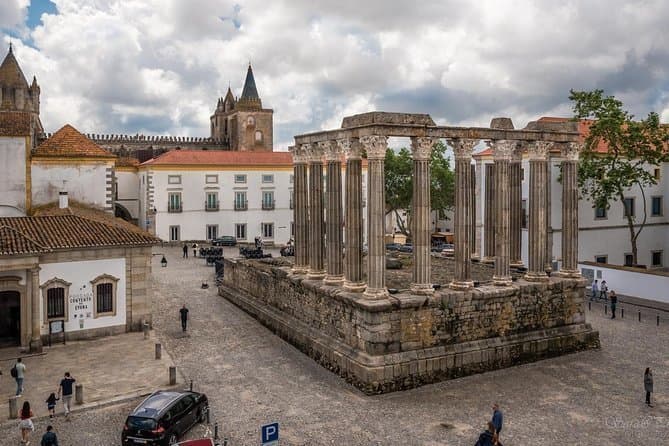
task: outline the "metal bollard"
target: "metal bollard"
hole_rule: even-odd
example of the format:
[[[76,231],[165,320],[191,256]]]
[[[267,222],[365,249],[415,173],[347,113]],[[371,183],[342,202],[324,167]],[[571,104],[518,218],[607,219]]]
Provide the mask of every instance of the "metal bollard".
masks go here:
[[[659,326],[660,322],[660,317],[658,313],[657,318],[657,326]]]
[[[621,318],[624,318],[624,309],[625,308],[621,307]]]
[[[639,309],[638,314],[638,321],[641,322],[641,313]]]
[[[149,337],[149,325],[147,322],[143,322],[142,326],[142,330],[144,335],[144,339],[148,339]]]
[[[191,379],[190,382],[189,389],[192,393],[193,389],[193,380]]]
[[[214,425],[214,439],[217,440],[219,439],[219,430],[218,423],[217,421]]]
[[[14,419],[18,418],[18,398],[14,397],[10,397],[8,401],[9,407],[9,419]]]
[[[162,347],[160,343],[156,343],[155,346],[155,358],[156,360],[160,360],[162,356]]]
[[[207,425],[210,425],[210,412],[211,412],[210,408],[207,408],[206,415],[206,421]]]
[[[608,307],[605,303],[604,305],[605,314],[606,316]]]
[[[591,303],[589,300],[588,305],[588,310],[591,311]]]
[[[169,385],[171,385],[171,386],[176,384],[176,367],[174,366],[170,366],[169,369]]]
[[[84,403],[84,398],[83,385],[81,384],[76,384],[75,387],[75,404],[80,405]]]
[[[227,446],[228,444],[228,440],[229,439],[225,438],[224,437],[223,446]]]

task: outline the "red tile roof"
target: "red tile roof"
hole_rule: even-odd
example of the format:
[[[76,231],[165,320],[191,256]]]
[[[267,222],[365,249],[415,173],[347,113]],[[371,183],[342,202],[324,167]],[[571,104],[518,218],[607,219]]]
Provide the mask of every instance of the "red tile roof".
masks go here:
[[[66,124],[49,138],[39,145],[35,151],[33,156],[56,157],[76,157],[109,158],[115,158],[115,156],[103,149],[91,140],[70,125]]]
[[[172,150],[141,164],[143,166],[195,165],[230,165],[234,166],[241,165],[281,165],[292,166],[292,154],[288,152],[251,152],[208,150]]]
[[[138,159],[133,157],[119,157],[116,161],[115,165],[117,166],[115,167],[136,167],[140,164]]]
[[[31,117],[29,113],[25,112],[0,112],[0,136],[7,137],[31,136]]]

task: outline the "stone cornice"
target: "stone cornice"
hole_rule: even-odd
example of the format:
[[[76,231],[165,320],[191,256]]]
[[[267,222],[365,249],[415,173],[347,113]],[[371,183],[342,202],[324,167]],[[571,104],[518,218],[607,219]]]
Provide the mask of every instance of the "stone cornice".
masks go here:
[[[360,142],[367,153],[367,159],[378,159],[382,160],[385,159],[387,148],[387,136],[371,135],[367,135],[360,138]]]

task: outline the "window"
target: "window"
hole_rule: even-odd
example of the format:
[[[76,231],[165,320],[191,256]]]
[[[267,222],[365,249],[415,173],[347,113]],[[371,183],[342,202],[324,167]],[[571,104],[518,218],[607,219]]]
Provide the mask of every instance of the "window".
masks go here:
[[[661,172],[659,168],[655,168],[654,171],[654,175],[653,175],[655,180],[660,180],[661,178]]]
[[[525,180],[525,170],[522,166],[521,169],[521,174],[520,172],[521,182],[524,182]]]
[[[608,256],[606,255],[597,255],[599,256],[595,256],[595,261],[596,263],[600,263],[607,264],[608,262]]]
[[[168,194],[168,212],[175,213],[182,212],[181,192],[174,192]]]
[[[235,230],[236,238],[239,240],[245,240],[246,238],[246,224],[236,224],[235,226]]]
[[[289,203],[289,207],[290,209],[294,209],[294,191],[292,190],[290,190]]]
[[[208,184],[217,184],[218,182],[218,175],[206,175],[205,178],[205,183]]]
[[[627,217],[629,216],[634,217],[635,215],[635,199],[631,197],[629,198],[624,198],[624,203],[623,201],[624,209],[624,216]]]
[[[208,240],[212,240],[218,237],[218,225],[206,225],[206,239]]]
[[[116,304],[117,284],[119,279],[108,274],[102,274],[91,281],[91,283],[94,295],[93,301],[94,305],[94,317],[109,316],[116,316]]]
[[[258,131],[255,132],[255,142],[262,142],[263,140],[263,136],[262,132],[258,130]]]
[[[274,181],[274,175],[272,174],[263,174],[262,177],[262,183],[273,183]]]
[[[42,293],[43,319],[46,321],[55,319],[56,320],[68,320],[68,304],[70,283],[58,278],[53,278],[41,285]]]
[[[234,182],[239,184],[242,183],[246,183],[247,181],[247,176],[244,174],[236,174],[234,177]]]
[[[245,191],[236,191],[235,194],[234,209],[237,210],[246,210],[247,208],[247,196]]]
[[[263,238],[266,238],[271,239],[275,236],[273,231],[274,227],[274,223],[262,223],[262,228]]]
[[[527,201],[525,198],[521,203],[521,211],[522,209],[521,218],[521,228],[523,229],[527,229],[528,225],[527,216],[528,218],[527,211]]]
[[[181,184],[181,175],[168,175],[168,184]]]
[[[595,207],[595,219],[606,219],[607,217],[607,211],[606,207]]]
[[[632,266],[634,263],[633,259],[633,255],[630,253],[625,253],[624,258],[624,265],[627,266]]]
[[[174,226],[170,226],[169,228],[169,232],[170,236],[169,240],[173,242],[174,241],[180,241],[180,226],[176,225]]]
[[[206,192],[205,210],[210,211],[215,211],[219,209],[218,193],[216,192]]]
[[[652,257],[652,261],[651,263],[653,267],[662,267],[663,265],[663,261],[662,259],[663,255],[663,251],[652,251],[651,253]]]
[[[654,216],[661,216],[663,215],[662,204],[662,197],[660,196],[655,196],[651,198],[651,215]]]
[[[274,209],[275,205],[274,198],[274,192],[272,191],[263,191],[262,196],[262,209],[265,210],[270,210]]]

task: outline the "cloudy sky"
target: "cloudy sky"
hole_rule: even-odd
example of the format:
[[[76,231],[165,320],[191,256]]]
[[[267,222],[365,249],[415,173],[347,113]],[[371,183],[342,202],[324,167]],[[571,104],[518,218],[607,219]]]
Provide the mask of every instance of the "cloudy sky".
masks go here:
[[[252,63],[263,105],[274,109],[275,147],[284,149],[298,133],[339,126],[345,115],[375,110],[429,113],[438,124],[486,126],[494,116],[511,116],[517,128],[543,115],[570,116],[569,89],[602,88],[618,97],[638,116],[656,110],[669,122],[669,42],[665,32],[669,18],[669,2],[663,0],[633,1],[611,0],[439,0],[435,1],[363,0],[236,0],[0,0],[0,42],[14,41],[15,53],[29,82],[35,73],[42,89],[42,122],[50,132],[69,122],[83,132],[209,136],[209,116],[230,83],[235,94],[240,95],[248,61]]]

